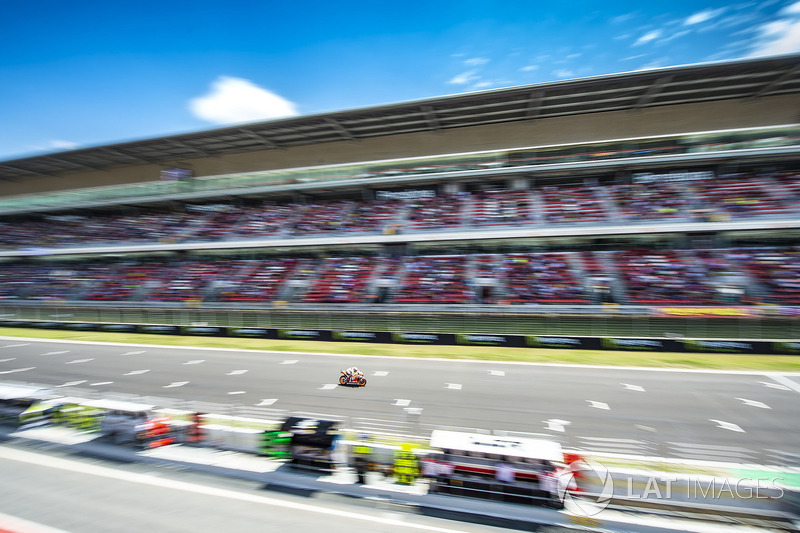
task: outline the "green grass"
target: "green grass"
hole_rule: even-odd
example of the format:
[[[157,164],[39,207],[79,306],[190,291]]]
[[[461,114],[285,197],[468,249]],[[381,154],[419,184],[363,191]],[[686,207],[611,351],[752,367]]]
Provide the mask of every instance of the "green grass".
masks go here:
[[[622,351],[597,351],[562,349],[482,347],[464,346],[434,346],[303,341],[213,337],[198,337],[165,335],[10,328],[0,328],[0,336],[121,343],[149,344],[156,345],[293,352],[307,352],[430,358],[434,357],[459,359],[625,366],[772,371],[800,371],[800,356],[670,353]]]

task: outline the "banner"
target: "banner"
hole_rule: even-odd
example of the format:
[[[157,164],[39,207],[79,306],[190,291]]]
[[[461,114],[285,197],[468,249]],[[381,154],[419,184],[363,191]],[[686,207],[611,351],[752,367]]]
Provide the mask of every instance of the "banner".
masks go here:
[[[360,342],[381,342],[380,335],[383,332],[357,331],[351,331],[335,330],[331,332],[332,340],[335,341]]]
[[[525,336],[525,345],[529,347],[565,349],[565,348],[580,349],[600,349],[600,344],[597,339],[591,338],[587,338],[560,336]]]
[[[687,352],[708,352],[723,353],[762,354],[771,352],[771,343],[766,342],[744,341],[714,340],[683,340],[684,347]]]
[[[23,328],[28,327],[38,327],[38,323],[34,322],[15,320],[7,321],[0,322],[0,326],[5,327],[19,327]]]
[[[758,309],[750,307],[723,306],[719,307],[658,307],[654,309],[657,316],[704,317],[717,317],[748,318],[755,317],[761,314]]]
[[[771,346],[773,353],[777,354],[796,355],[800,355],[800,342],[772,342]]]
[[[199,336],[226,336],[226,328],[221,327],[201,326],[182,326],[181,329],[180,334],[184,335]]]
[[[70,330],[91,331],[96,331],[99,329],[98,324],[92,323],[68,323],[64,324],[64,328]]]
[[[392,333],[392,342],[407,344],[439,344],[450,345],[455,344],[455,339],[453,334],[427,333]]]
[[[277,338],[282,339],[308,340],[329,341],[331,340],[331,331],[325,330],[295,329],[277,329]]]
[[[518,347],[522,345],[519,341],[519,336],[496,335],[486,334],[455,334],[456,344],[460,345],[483,346],[495,346]]]
[[[270,330],[266,328],[256,328],[234,327],[229,327],[227,330],[227,335],[231,337],[252,338],[268,338],[272,337]]]
[[[615,350],[656,351],[668,351],[665,346],[666,340],[656,339],[613,338],[601,338],[601,345],[602,349]]]
[[[156,334],[162,334],[175,335],[180,333],[180,329],[178,326],[168,325],[157,325],[152,324],[148,325],[139,325],[138,330],[139,333]]]
[[[133,333],[137,332],[137,324],[99,324],[99,331],[114,332],[120,332]]]

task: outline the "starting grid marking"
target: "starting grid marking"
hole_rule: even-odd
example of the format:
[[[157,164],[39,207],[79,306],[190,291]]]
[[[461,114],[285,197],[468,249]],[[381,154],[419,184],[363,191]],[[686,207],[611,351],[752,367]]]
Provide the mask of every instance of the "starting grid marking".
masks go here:
[[[629,390],[640,392],[645,392],[644,388],[638,385],[629,384],[625,383],[622,383],[623,387]]]
[[[740,401],[745,405],[756,407],[764,409],[771,409],[771,407],[764,403],[759,401],[746,399],[744,398],[735,398]]]
[[[729,430],[731,431],[744,433],[746,431],[736,424],[715,419],[709,419],[709,421],[716,423],[718,428]]]
[[[174,382],[168,385],[163,386],[163,388],[171,388],[180,387],[185,385],[189,383],[189,381],[181,381],[177,382]]]
[[[27,368],[22,368],[0,372],[0,374],[7,374],[21,372],[32,370],[36,368],[37,367],[25,367]]]

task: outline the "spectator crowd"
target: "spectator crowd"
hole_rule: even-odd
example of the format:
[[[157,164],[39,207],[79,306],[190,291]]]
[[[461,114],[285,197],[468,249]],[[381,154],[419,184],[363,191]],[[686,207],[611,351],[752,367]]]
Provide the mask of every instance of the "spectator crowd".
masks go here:
[[[457,230],[503,226],[537,226],[571,224],[628,224],[674,221],[712,221],[795,216],[800,212],[800,174],[790,173],[734,174],[682,182],[656,181],[646,183],[579,185],[545,185],[529,189],[488,189],[441,194],[419,198],[384,200],[346,199],[290,203],[264,202],[257,205],[217,204],[190,204],[170,209],[153,208],[125,214],[42,215],[3,220],[0,224],[0,247],[7,249],[160,242],[165,243],[321,236],[347,234]]]
[[[599,252],[561,252],[411,256],[400,258],[359,255],[318,258],[213,259],[85,261],[24,260],[0,263],[0,300],[26,300],[259,303],[277,301],[305,303],[354,303],[451,304],[497,303],[513,305],[580,304],[599,304],[592,290],[599,279],[613,294],[613,302],[635,305],[703,305],[765,303],[800,306],[800,247],[764,247],[706,249],[654,250],[643,249]]]

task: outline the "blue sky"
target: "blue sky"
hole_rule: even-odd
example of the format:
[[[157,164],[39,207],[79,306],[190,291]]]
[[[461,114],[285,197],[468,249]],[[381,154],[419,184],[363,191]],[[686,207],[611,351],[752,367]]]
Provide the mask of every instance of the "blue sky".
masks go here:
[[[599,2],[585,1],[448,1],[340,2],[201,1],[150,1],[66,2],[59,0],[0,3],[0,160],[298,115],[306,115],[467,92],[669,66],[800,52],[800,0],[745,1],[739,3],[669,0]]]

